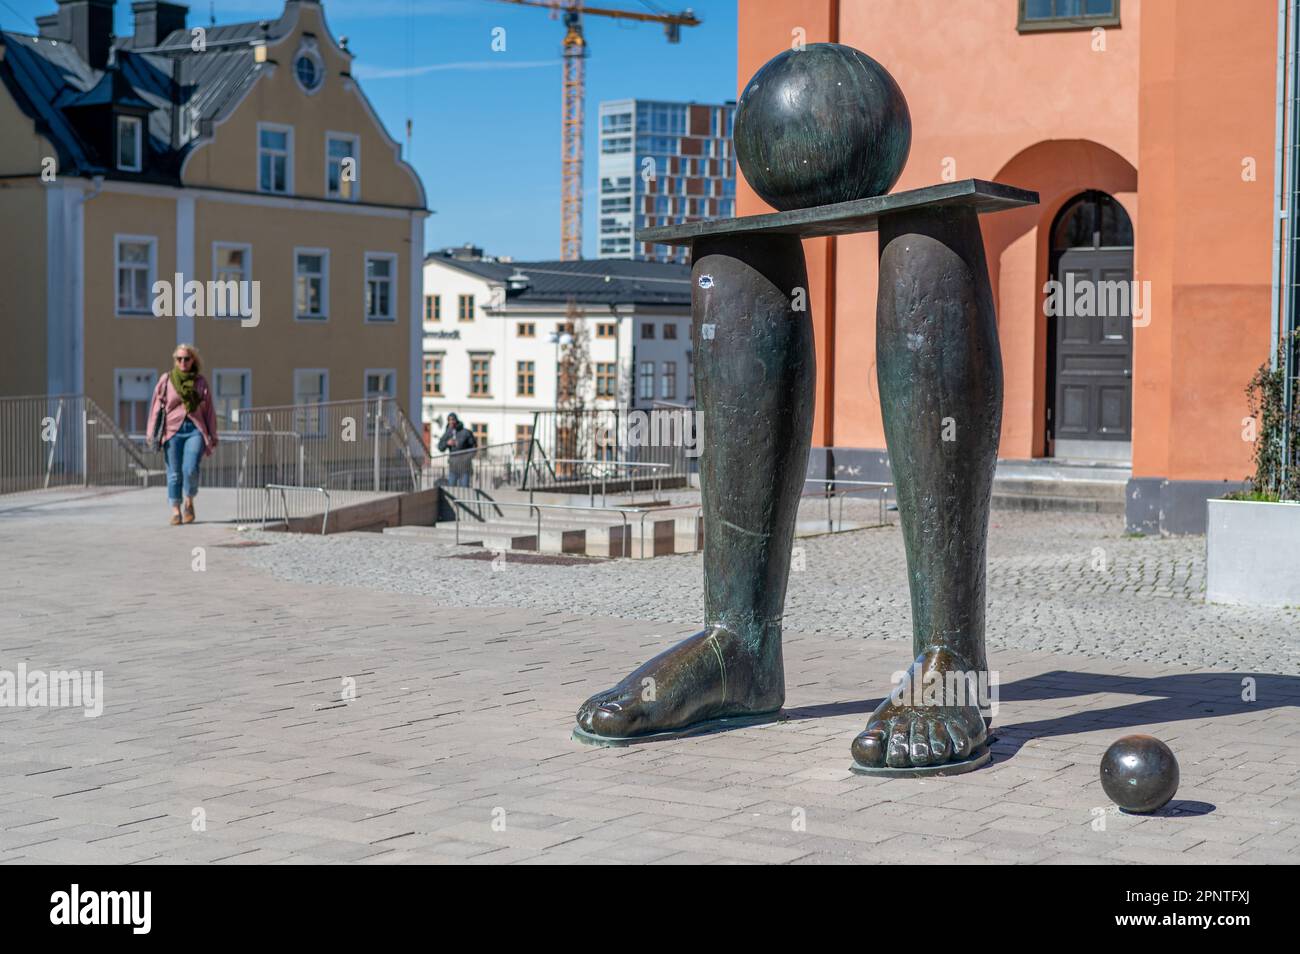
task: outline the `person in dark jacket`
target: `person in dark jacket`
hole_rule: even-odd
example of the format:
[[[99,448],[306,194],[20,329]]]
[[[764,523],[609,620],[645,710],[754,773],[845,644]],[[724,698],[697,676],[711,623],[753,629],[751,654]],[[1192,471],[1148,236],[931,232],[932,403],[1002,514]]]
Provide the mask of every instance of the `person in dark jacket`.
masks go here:
[[[447,418],[447,427],[437,446],[439,451],[448,452],[448,472],[450,485],[470,487],[472,478],[472,461],[477,443],[473,433],[463,425],[455,413],[450,413]]]

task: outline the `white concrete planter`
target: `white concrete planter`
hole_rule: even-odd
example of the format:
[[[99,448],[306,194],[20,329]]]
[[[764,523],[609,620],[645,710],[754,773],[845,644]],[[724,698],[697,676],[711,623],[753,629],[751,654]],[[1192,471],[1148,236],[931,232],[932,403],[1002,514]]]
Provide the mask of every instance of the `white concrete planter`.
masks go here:
[[[1260,606],[1300,606],[1300,503],[1276,503],[1212,499],[1207,501],[1207,573],[1206,598],[1208,602]]]

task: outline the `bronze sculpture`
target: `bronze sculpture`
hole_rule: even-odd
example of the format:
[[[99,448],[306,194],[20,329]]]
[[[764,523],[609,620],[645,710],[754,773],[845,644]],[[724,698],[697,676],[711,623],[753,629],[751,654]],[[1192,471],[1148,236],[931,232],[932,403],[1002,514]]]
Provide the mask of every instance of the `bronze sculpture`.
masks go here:
[[[880,65],[856,50],[835,44],[815,44],[774,57],[747,85],[737,108],[735,140],[742,170],[782,212],[642,230],[637,240],[692,246],[692,334],[699,405],[706,425],[700,480],[704,515],[705,629],[638,668],[614,688],[591,697],[579,710],[574,737],[593,744],[623,745],[780,719],[784,695],[781,624],[796,512],[810,444],[815,372],[811,319],[799,293],[807,289],[801,238],[880,230],[877,354],[882,411],[905,543],[913,619],[913,662],[907,681],[882,702],[852,746],[854,772],[884,775],[953,774],[988,762],[987,723],[977,702],[941,690],[987,677],[984,637],[986,536],[1001,417],[1002,375],[995,316],[977,215],[1037,202],[1036,193],[972,179],[882,196],[900,174],[910,140],[910,120],[900,91]],[[823,188],[815,180],[832,163],[837,181]],[[808,197],[839,199],[848,200],[798,208]],[[923,694],[937,682],[941,694]]]

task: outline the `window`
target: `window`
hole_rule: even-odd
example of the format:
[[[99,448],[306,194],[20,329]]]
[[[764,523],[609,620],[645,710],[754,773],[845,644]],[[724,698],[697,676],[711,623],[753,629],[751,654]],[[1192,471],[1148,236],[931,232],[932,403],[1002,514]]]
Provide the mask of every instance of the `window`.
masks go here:
[[[213,401],[219,428],[237,428],[239,419],[239,410],[251,406],[251,371],[247,370],[217,369],[212,372],[212,381]]]
[[[307,436],[322,436],[326,429],[326,416],[321,405],[328,401],[328,373],[326,369],[314,368],[312,369],[295,369],[293,373],[294,403],[297,408],[295,415],[296,421],[295,427],[298,432]]]
[[[121,170],[138,172],[142,170],[143,130],[143,121],[140,117],[118,116],[116,120],[116,165]]]
[[[1026,32],[1053,30],[1090,29],[1099,26],[1118,26],[1120,22],[1119,0],[1020,0],[1019,8],[1018,31]]]
[[[423,392],[425,396],[438,397],[442,396],[444,353],[437,353],[424,356],[423,363]]]
[[[535,322],[520,322],[517,326],[517,337],[524,338],[534,338],[536,334]]]
[[[396,256],[391,254],[366,254],[365,259],[366,278],[365,297],[365,320],[370,321],[395,321],[395,305],[394,294],[397,266]]]
[[[677,324],[674,322],[666,322],[663,328],[663,340],[677,340]]]
[[[596,362],[596,397],[612,398],[616,396],[616,385],[617,379],[616,364],[612,363]]]
[[[326,158],[327,162],[326,173],[327,197],[355,201],[359,196],[359,160],[360,142],[355,136],[341,134],[327,134]]]
[[[488,425],[481,423],[470,423],[470,430],[476,440],[477,446],[481,448],[488,446]]]
[[[515,456],[520,457],[526,457],[529,452],[529,447],[533,438],[533,424],[517,424],[515,427]]]
[[[655,365],[653,361],[640,362],[638,397],[643,400],[654,400],[654,383]]]
[[[470,397],[491,397],[490,376],[490,355],[472,355],[470,357],[471,384]]]
[[[299,54],[294,63],[295,77],[304,90],[313,94],[319,87],[323,78],[323,69],[318,57],[312,52],[304,52]]]
[[[259,189],[264,192],[286,194],[292,190],[291,170],[292,166],[292,127],[279,126],[258,123],[259,159]]]
[[[517,361],[517,397],[527,397],[535,395],[535,361]]]
[[[152,315],[152,287],[155,279],[157,238],[140,236],[115,236],[116,310],[117,315]]]
[[[153,391],[159,376],[155,369],[115,369],[115,393],[116,421],[119,428],[128,434],[142,434],[146,432],[149,423],[147,417]]]
[[[571,361],[561,361],[556,363],[557,403],[566,402],[573,398],[577,385],[577,369]]]
[[[424,320],[432,322],[437,322],[441,320],[440,295],[425,295],[425,305]]]
[[[474,319],[474,295],[458,295],[458,321],[463,322],[472,322]]]
[[[295,254],[295,307],[296,317],[301,320],[325,320],[328,316],[328,251],[321,249],[296,249]]]
[[[242,314],[240,309],[244,302],[251,303],[251,290],[246,283],[251,282],[252,247],[246,244],[215,242],[213,246],[213,263],[212,272],[214,281],[220,283],[215,298],[217,306],[210,318],[239,318]]]
[[[615,338],[617,334],[617,327],[616,323],[598,323],[596,329],[596,338]]]
[[[655,326],[651,323],[643,323],[641,326],[641,340],[653,340],[655,337]]]
[[[566,334],[572,336],[574,333],[575,327],[573,322],[562,322],[557,325],[557,333],[561,335]]]
[[[365,374],[365,389],[364,396],[367,401],[378,398],[396,398],[396,371],[391,369],[366,369]]]
[[[676,399],[677,367],[676,362],[672,361],[662,362],[661,391],[660,395],[662,399]]]

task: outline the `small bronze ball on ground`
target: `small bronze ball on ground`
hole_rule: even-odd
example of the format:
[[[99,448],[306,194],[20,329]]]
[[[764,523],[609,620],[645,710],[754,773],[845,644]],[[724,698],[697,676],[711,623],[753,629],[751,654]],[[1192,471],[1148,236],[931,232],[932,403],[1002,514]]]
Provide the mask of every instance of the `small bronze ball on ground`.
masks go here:
[[[886,69],[861,51],[840,44],[819,43],[781,53],[766,63],[748,82],[738,101],[734,125],[736,157],[747,181],[765,201],[782,211],[849,201],[884,194],[898,181],[910,149],[912,123],[903,93]]]
[[[1180,779],[1179,766],[1171,749],[1160,740],[1148,735],[1134,734],[1119,739],[1107,749],[1101,761],[1100,777],[1104,793],[1124,811],[1135,814],[1150,814],[1160,809],[1172,799],[1178,788]]]

